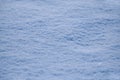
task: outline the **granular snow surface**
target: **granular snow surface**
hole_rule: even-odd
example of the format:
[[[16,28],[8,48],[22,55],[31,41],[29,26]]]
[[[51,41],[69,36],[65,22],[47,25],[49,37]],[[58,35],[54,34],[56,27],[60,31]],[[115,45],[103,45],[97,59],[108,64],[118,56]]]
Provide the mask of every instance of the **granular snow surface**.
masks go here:
[[[0,0],[0,80],[120,80],[120,0]]]

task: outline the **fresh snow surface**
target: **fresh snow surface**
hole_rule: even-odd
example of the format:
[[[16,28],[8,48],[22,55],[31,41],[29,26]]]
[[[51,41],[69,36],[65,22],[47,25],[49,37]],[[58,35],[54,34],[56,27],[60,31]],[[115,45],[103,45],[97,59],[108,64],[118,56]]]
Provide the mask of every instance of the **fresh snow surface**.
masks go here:
[[[0,80],[120,80],[120,0],[0,0]]]

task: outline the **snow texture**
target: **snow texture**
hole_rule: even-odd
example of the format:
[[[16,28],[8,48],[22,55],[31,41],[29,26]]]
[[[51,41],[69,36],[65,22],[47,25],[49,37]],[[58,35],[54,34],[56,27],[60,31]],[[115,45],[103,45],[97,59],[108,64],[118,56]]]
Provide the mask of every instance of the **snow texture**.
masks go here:
[[[120,80],[120,0],[0,0],[0,80]]]

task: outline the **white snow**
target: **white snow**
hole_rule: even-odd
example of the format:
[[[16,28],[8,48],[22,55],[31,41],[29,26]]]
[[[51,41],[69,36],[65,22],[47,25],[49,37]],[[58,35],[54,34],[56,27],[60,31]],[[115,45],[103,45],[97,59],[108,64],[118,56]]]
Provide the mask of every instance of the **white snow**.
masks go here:
[[[0,80],[120,80],[120,22],[120,0],[0,0],[0,58]]]

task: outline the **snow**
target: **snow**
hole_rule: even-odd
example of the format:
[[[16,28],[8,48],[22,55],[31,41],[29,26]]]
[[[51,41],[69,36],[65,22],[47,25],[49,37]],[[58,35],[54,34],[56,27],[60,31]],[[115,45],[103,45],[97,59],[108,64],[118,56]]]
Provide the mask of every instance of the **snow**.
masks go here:
[[[0,80],[120,80],[120,22],[120,0],[0,0],[0,58]]]

